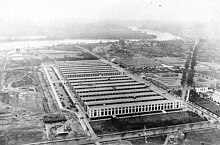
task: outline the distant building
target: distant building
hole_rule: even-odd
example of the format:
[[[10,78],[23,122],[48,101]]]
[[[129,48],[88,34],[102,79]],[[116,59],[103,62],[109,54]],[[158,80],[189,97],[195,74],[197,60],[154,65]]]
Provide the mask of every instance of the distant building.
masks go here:
[[[119,44],[123,46],[125,44],[125,40],[122,38],[119,39]]]
[[[207,93],[209,89],[208,90],[208,86],[204,85],[196,85],[195,88],[196,92],[199,93]]]
[[[153,67],[151,68],[159,67],[160,65],[160,63],[159,63],[153,59],[151,59],[143,57],[137,57],[139,58],[135,57],[137,58],[127,59],[117,59],[116,58],[115,63],[119,64],[125,68],[130,68],[134,67],[132,68],[148,67]]]
[[[220,70],[220,64],[214,62],[210,63],[212,62],[199,62],[199,64],[200,64],[207,67],[211,70],[217,70],[215,71]]]
[[[181,83],[181,76],[180,74],[172,73],[161,73],[163,74],[158,74],[154,76],[157,78],[152,78],[152,83],[158,87],[160,87],[166,90],[180,90],[182,88]]]
[[[197,65],[194,67],[195,71],[209,71],[209,67],[204,65]]]
[[[16,52],[19,53],[20,53],[20,49],[18,48],[16,48]]]
[[[157,43],[154,43],[152,44],[154,48],[155,47],[157,46]]]
[[[55,131],[54,130],[55,135],[68,135],[69,131],[69,130],[66,125],[62,125],[58,127],[57,127]]]
[[[212,100],[217,102],[220,103],[220,92],[216,91],[211,95],[210,96],[210,97]]]
[[[219,80],[205,75],[198,73],[196,73],[194,78],[196,83],[196,84],[201,85],[205,85],[211,88],[216,88],[217,87],[219,82],[220,82]]]
[[[8,56],[7,55],[7,60],[24,60],[27,59],[25,60],[32,58],[32,56],[26,55],[24,55],[20,53],[16,54],[12,54]]]
[[[171,66],[184,67],[185,61],[184,59],[177,57],[157,57],[156,60],[161,63],[166,65]]]

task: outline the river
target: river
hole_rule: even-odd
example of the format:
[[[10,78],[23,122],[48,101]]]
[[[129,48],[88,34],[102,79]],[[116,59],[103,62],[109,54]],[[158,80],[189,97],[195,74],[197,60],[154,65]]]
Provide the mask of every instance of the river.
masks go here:
[[[23,48],[29,48],[27,47],[34,48],[39,48],[47,46],[51,46],[61,44],[69,44],[82,43],[97,43],[101,41],[102,42],[112,42],[117,41],[119,40],[107,39],[64,39],[62,40],[34,40],[26,41],[28,40],[22,41],[16,41],[4,42],[0,42],[0,49],[6,49]]]
[[[146,29],[141,29],[137,27],[130,27],[130,29],[134,31],[138,31],[143,33],[148,34],[156,35],[157,37],[154,39],[152,40],[163,41],[172,40],[183,39],[180,37],[176,36],[172,34],[171,33],[158,31]]]
[[[34,48],[38,48],[42,47],[55,45],[62,44],[67,44],[84,43],[97,43],[101,41],[102,42],[114,42],[119,40],[113,39],[64,39],[62,40],[32,40],[26,41],[28,40],[20,41],[16,41],[0,42],[0,49],[7,49],[24,48],[29,48],[27,47]],[[157,36],[157,38],[153,39],[148,39],[151,40],[164,41],[168,40],[172,40],[181,39],[180,37],[172,35],[172,34],[164,32],[155,31],[142,29],[138,29],[137,27],[132,27],[131,29],[134,31],[139,31],[143,33],[152,34]],[[133,41],[137,41],[137,39],[130,39]]]

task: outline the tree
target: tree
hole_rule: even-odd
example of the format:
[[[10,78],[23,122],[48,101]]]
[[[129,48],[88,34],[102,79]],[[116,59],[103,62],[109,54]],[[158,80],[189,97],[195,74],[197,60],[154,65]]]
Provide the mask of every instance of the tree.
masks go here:
[[[189,126],[191,130],[193,130],[191,129],[195,126],[194,125],[193,123],[190,123]]]
[[[124,133],[121,133],[121,140],[123,140],[126,134],[127,133],[122,132]]]
[[[191,87],[193,87],[194,83],[194,76],[195,72],[194,68],[196,64],[196,58],[198,50],[197,46],[197,42],[195,42],[195,45],[194,43],[192,54],[190,53],[186,61],[185,66],[185,70],[184,68],[182,77],[181,81],[181,84],[183,88],[182,91],[182,101],[188,100],[189,94],[189,90],[190,92]],[[187,98],[185,98],[186,94],[187,91]],[[190,65],[190,69],[189,67]]]

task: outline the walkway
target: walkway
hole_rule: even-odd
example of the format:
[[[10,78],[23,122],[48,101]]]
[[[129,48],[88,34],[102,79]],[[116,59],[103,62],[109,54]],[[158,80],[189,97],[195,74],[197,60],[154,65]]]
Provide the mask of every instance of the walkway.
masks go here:
[[[65,88],[70,96],[72,100],[76,105],[76,107],[78,110],[78,112],[75,112],[71,110],[64,108],[61,103],[56,91],[53,84],[52,80],[51,80],[48,72],[46,68],[48,66],[43,65],[44,70],[46,74],[47,78],[48,79],[54,95],[60,109],[63,110],[70,112],[75,113],[78,119],[79,119],[79,123],[80,123],[84,131],[91,140],[96,140],[95,144],[99,145],[98,138],[92,128],[88,121],[83,109],[81,107],[77,101],[77,99],[75,99],[74,95],[65,82],[63,78],[60,74],[56,67],[52,66],[49,67],[53,67],[53,69],[59,78],[60,82],[61,83],[62,83]],[[56,82],[58,81],[57,79]]]

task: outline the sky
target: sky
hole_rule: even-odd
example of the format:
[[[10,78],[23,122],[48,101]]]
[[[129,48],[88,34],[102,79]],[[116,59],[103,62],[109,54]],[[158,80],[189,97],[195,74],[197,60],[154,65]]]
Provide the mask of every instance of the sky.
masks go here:
[[[201,23],[205,25],[205,31],[209,33],[213,36],[217,36],[216,31],[220,36],[220,8],[219,10],[220,0],[0,0],[0,38],[6,35],[15,33],[16,36],[15,30],[24,29],[32,31],[40,31],[41,27],[40,26],[48,26],[50,27],[55,24],[59,26],[64,22],[75,22],[73,23],[79,22],[83,23],[86,22],[106,20],[132,20],[139,21],[154,20],[166,22],[185,23]],[[40,29],[33,30],[31,26],[39,26]]]
[[[218,7],[220,3],[218,0],[0,0],[0,24],[11,22],[15,23],[21,21],[38,22],[47,23],[55,21],[61,19],[82,19],[86,20],[91,19],[97,20],[102,19],[120,19],[143,20],[159,20],[179,22],[212,22],[214,23],[219,20],[220,16],[220,11]]]

